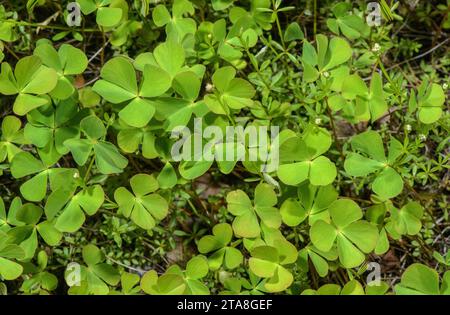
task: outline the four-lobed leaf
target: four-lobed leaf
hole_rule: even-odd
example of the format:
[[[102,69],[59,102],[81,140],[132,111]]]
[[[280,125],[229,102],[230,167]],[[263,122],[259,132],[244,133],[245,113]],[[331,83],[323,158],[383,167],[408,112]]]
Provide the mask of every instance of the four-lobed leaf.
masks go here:
[[[281,216],[278,209],[275,207],[277,203],[277,197],[273,189],[269,184],[261,183],[256,187],[255,192],[254,200],[253,204],[246,193],[241,190],[232,191],[227,195],[228,211],[236,217],[232,224],[233,229],[236,236],[246,238],[252,238],[259,237],[261,232],[260,225],[258,218],[266,225],[273,228],[278,228],[281,223]]]
[[[372,184],[372,190],[379,196],[384,199],[390,199],[400,194],[403,189],[403,180],[399,173],[393,167],[396,162],[403,153],[403,146],[399,141],[392,137],[389,144],[388,154],[387,158],[384,150],[383,141],[380,135],[375,131],[369,130],[357,135],[352,138],[351,143],[353,150],[361,153],[351,152],[347,155],[344,165],[345,170],[349,176],[354,176],[363,177],[376,172],[376,177]]]
[[[124,187],[120,187],[114,192],[114,197],[119,207],[118,212],[126,217],[131,219],[135,224],[144,229],[149,230],[155,226],[157,221],[164,219],[168,213],[168,203],[163,197],[155,192],[159,187],[159,183],[152,175],[142,174],[136,174],[130,180],[130,185],[133,193]]]
[[[361,219],[363,215],[359,206],[353,201],[349,199],[338,199],[329,206],[328,211],[330,214],[330,223],[320,219],[314,223],[310,230],[310,234],[311,240],[314,246],[321,251],[328,252],[336,245],[339,258],[340,261],[345,268],[353,268],[359,266],[365,260],[365,255],[374,250],[378,239],[378,231],[375,225]]]
[[[22,116],[34,109],[49,104],[50,100],[46,94],[50,92],[56,87],[58,78],[56,71],[51,68],[44,66],[40,58],[36,56],[28,56],[19,60],[16,65],[14,72],[12,71],[11,66],[7,63],[2,63],[0,77],[0,93],[6,95],[17,95],[13,105],[13,110],[15,114]]]
[[[225,222],[214,226],[213,231],[213,235],[208,235],[201,238],[198,243],[198,249],[201,254],[204,254],[214,252],[208,259],[209,266],[211,270],[218,270],[223,264],[226,269],[233,269],[239,266],[243,260],[243,255],[238,249],[228,246],[232,239],[233,231],[231,226]]]

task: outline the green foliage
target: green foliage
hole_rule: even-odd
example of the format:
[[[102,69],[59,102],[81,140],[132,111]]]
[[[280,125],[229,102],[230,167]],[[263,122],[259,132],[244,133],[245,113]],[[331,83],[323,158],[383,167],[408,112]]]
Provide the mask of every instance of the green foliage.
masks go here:
[[[284,141],[281,142],[280,149],[280,160],[281,164],[278,169],[277,173],[280,180],[285,184],[294,186],[303,183],[306,179],[312,184],[318,186],[326,186],[333,182],[336,176],[336,168],[333,162],[323,155],[330,147],[332,143],[331,136],[327,130],[313,126],[308,126],[303,134],[300,136],[286,129],[286,134],[283,134]]]
[[[352,176],[364,176],[376,172],[376,177],[372,183],[372,190],[380,197],[384,199],[392,198],[400,194],[403,188],[403,180],[400,174],[393,168],[399,158],[403,153],[403,147],[401,143],[394,138],[390,139],[387,159],[385,153],[382,139],[377,132],[369,130],[353,137],[351,141],[352,149],[361,153],[352,152],[348,155],[345,161],[344,166],[347,173]]]
[[[262,183],[258,185],[255,190],[254,202],[252,203],[246,193],[241,190],[231,192],[227,195],[228,211],[236,217],[233,221],[233,229],[235,234],[239,237],[251,238],[258,237],[261,231],[258,217],[262,223],[271,228],[278,228],[281,223],[281,217],[277,209],[274,207],[277,202],[277,197],[273,189],[270,185]]]
[[[322,251],[327,252],[331,250],[336,243],[340,262],[347,268],[353,268],[359,266],[365,259],[364,253],[369,253],[374,249],[377,243],[378,235],[376,227],[370,223],[361,219],[363,215],[361,210],[355,202],[347,199],[338,199],[329,206],[330,222],[319,220],[312,225],[310,232],[311,240],[315,247]]]
[[[44,1],[10,2],[0,6],[0,176],[0,294],[93,294],[97,295],[174,294],[231,294],[254,295],[268,294],[321,295],[450,294],[450,254],[448,250],[449,125],[448,98],[450,60],[445,39],[449,25],[448,6],[424,1],[411,6],[381,1],[382,26],[367,25],[367,2],[252,0],[174,1],[76,0],[82,12],[80,25],[67,25],[67,2]],[[382,264],[381,279],[369,279],[373,262]],[[268,129],[253,139],[251,128]],[[181,149],[182,157],[175,156],[173,148]]]
[[[444,273],[441,285],[438,273],[434,270],[422,264],[416,263],[408,267],[403,274],[401,280],[400,284],[396,285],[395,288],[396,293],[400,295],[440,295],[438,294],[447,295],[450,293],[450,272],[448,271]]]
[[[156,193],[154,193],[159,187],[158,181],[153,176],[145,174],[137,174],[130,179],[130,183],[133,194],[123,187],[119,187],[114,193],[114,197],[119,207],[118,212],[126,217],[131,219],[136,224],[144,229],[152,229],[155,225],[155,220],[161,220],[168,214],[168,206],[167,202],[163,197]]]
[[[208,259],[209,267],[212,270],[216,270],[220,268],[222,264],[228,269],[233,269],[239,266],[243,260],[243,255],[239,250],[233,247],[227,246],[232,239],[233,230],[230,225],[226,223],[222,223],[214,226],[213,231],[213,235],[208,235],[203,237],[199,240],[198,247],[199,252],[203,254],[215,251]]]
[[[90,244],[83,247],[82,251],[82,255],[85,265],[82,265],[80,269],[80,281],[79,285],[72,286],[69,290],[68,293],[72,295],[76,295],[97,294],[104,295],[109,293],[109,289],[108,285],[114,285],[118,284],[120,280],[120,273],[110,265],[104,262],[104,255],[98,247]],[[68,279],[68,272],[66,269],[66,279]]]

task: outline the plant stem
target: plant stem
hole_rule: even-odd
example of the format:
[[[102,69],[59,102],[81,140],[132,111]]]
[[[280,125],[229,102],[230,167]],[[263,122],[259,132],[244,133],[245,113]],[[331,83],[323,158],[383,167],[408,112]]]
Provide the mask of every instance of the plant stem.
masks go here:
[[[278,12],[276,10],[275,13],[275,18],[277,26],[280,39],[283,49],[286,50],[285,42],[284,41],[283,34],[280,23],[278,16]]]
[[[95,160],[95,159],[94,155],[91,159],[90,163],[87,170],[86,171],[84,178],[84,179],[85,184],[89,178],[90,172]]]
[[[315,38],[317,31],[317,0],[314,0],[314,8],[313,6],[314,14],[314,19],[313,32]]]
[[[8,45],[5,44],[4,46],[9,53],[18,60],[20,60],[20,59],[14,52],[14,51],[9,48]]]
[[[59,30],[66,31],[72,31],[76,29],[69,27],[58,26],[41,24],[39,23],[34,23],[22,21],[17,22],[15,24],[19,26],[26,26],[38,28],[43,28]],[[83,29],[84,32],[100,32],[100,30],[91,28],[92,29]]]

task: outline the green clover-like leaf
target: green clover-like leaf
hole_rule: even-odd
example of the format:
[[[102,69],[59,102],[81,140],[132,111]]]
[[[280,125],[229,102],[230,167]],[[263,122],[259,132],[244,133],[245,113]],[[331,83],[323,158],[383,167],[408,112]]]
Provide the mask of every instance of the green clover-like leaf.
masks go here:
[[[45,213],[48,219],[51,220],[55,219],[55,228],[62,232],[74,232],[80,229],[86,218],[85,214],[93,216],[104,202],[104,192],[102,186],[98,185],[92,185],[94,186],[85,187],[77,192],[75,187],[71,188],[67,186],[54,191],[48,196],[45,206]]]
[[[216,94],[209,94],[205,97],[205,101],[211,111],[217,114],[224,115],[229,114],[231,110],[239,110],[245,107],[251,107],[253,104],[252,98],[255,94],[255,90],[251,84],[245,80],[240,78],[235,78],[236,72],[234,68],[229,66],[218,69],[212,76],[212,81],[216,90]]]
[[[63,185],[67,185],[71,183],[77,170],[64,168],[54,168],[52,167],[57,161],[42,161],[36,158],[30,152],[21,152],[16,154],[11,163],[11,172],[14,178],[21,178],[30,175],[35,175],[20,186],[20,190],[24,198],[30,201],[41,201],[46,196],[48,184],[49,182],[51,190],[55,190]],[[40,157],[43,158],[43,152]]]
[[[77,0],[77,2],[80,6],[81,10],[84,15],[88,15],[96,11],[96,21],[98,25],[105,27],[113,27],[117,25],[122,20],[123,14],[123,9],[115,7],[111,5],[112,0]]]
[[[38,44],[34,51],[34,55],[38,56],[44,65],[55,70],[58,75],[58,81],[56,86],[51,93],[51,96],[58,99],[66,99],[74,93],[75,89],[73,85],[71,76],[83,73],[87,67],[88,61],[86,56],[83,51],[68,44],[64,44],[57,50],[52,46],[51,42],[44,41],[36,43]]]
[[[314,186],[307,182],[305,182],[299,186],[297,192],[298,198],[287,198],[280,208],[280,212],[283,222],[289,226],[296,226],[303,222],[307,217],[308,219],[309,225],[311,225],[316,221],[320,219],[325,221],[329,221],[329,214],[327,210],[330,204],[336,200],[338,195],[335,189],[331,185],[325,186]]]
[[[15,114],[22,116],[34,109],[49,104],[49,98],[45,95],[50,92],[56,87],[58,78],[56,71],[43,65],[41,59],[36,56],[27,56],[18,61],[15,68],[14,74],[9,64],[2,62],[0,77],[0,93],[7,95],[13,95],[18,94],[13,105],[13,110]]]
[[[278,228],[281,223],[281,216],[278,210],[274,207],[277,203],[277,197],[273,189],[269,184],[261,183],[256,187],[253,205],[246,193],[241,190],[232,191],[227,195],[228,211],[232,214],[236,216],[232,225],[234,232],[238,237],[253,238],[260,236],[260,227],[258,217],[266,226],[274,228]]]
[[[351,48],[347,41],[342,38],[334,37],[330,40],[325,36],[320,34],[316,36],[317,51],[310,42],[304,41],[303,46],[302,62],[303,66],[303,79],[307,82],[314,82],[321,76],[328,77],[333,80],[332,90],[340,90],[340,86],[342,85],[342,80],[339,79],[343,73],[348,73],[348,67],[343,64],[351,58],[352,52]]]
[[[406,269],[402,275],[400,283],[394,287],[396,294],[401,295],[450,295],[450,271],[448,271],[444,274],[441,287],[438,273],[433,269],[420,263],[414,263]]]
[[[0,148],[0,161],[2,162],[6,159],[11,162],[14,156],[18,153],[22,151],[19,147],[23,144],[28,143],[24,136],[24,131],[21,127],[22,123],[17,117],[13,116],[7,116],[3,118],[1,129]]]
[[[370,119],[373,122],[382,116],[388,109],[383,90],[382,80],[380,74],[374,72],[370,85],[370,89],[368,89],[364,81],[356,74],[346,77],[342,85],[342,94],[346,99],[354,101],[355,106],[354,111],[354,116],[361,121],[366,121]]]
[[[182,294],[187,295],[208,295],[209,291],[208,287],[200,281],[203,278],[208,274],[208,262],[205,256],[199,255],[189,260],[184,271],[177,265],[173,265],[167,269],[165,273],[162,276],[158,277],[157,273],[153,270],[146,273],[141,280],[141,287],[145,293],[156,295],[178,295]]]
[[[284,183],[288,185],[297,185],[309,179],[310,183],[317,186],[325,186],[330,184],[335,178],[337,174],[335,165],[326,157],[321,155],[329,149],[332,142],[331,137],[326,129],[314,127],[309,127],[301,137],[291,131],[280,144],[280,165],[277,172],[279,179]]]
[[[226,223],[214,225],[213,231],[213,235],[208,235],[203,237],[199,240],[198,247],[199,252],[203,254],[214,252],[208,259],[209,266],[211,270],[217,270],[223,265],[228,269],[234,269],[242,263],[243,259],[242,253],[234,247],[228,246],[232,239],[233,231],[231,226]]]
[[[0,231],[0,275],[6,280],[13,280],[17,278],[21,275],[23,271],[23,266],[13,260],[19,259],[23,259],[25,257],[25,253],[23,249],[19,246],[13,242],[13,238],[9,236],[4,232]]]
[[[24,250],[25,254],[24,259],[32,259],[38,246],[38,233],[46,243],[51,246],[55,246],[58,245],[62,237],[62,233],[57,230],[54,226],[54,223],[47,220],[41,222],[41,218],[44,212],[40,207],[34,204],[28,203],[17,209],[14,214],[16,221],[14,225],[18,225],[12,228],[8,231],[8,235],[13,238],[14,242],[20,245]]]
[[[415,235],[419,233],[422,227],[421,219],[424,211],[422,206],[417,202],[410,202],[399,210],[395,207],[391,207],[390,210],[391,215],[390,219],[386,225],[386,229],[394,238],[399,239],[401,235]]]
[[[24,129],[25,138],[29,140],[34,145],[39,148],[44,148],[50,145],[55,148],[60,155],[67,154],[70,150],[63,144],[66,140],[79,137],[80,132],[78,127],[79,121],[76,101],[69,99],[60,102],[56,107],[49,107],[44,110],[37,109],[31,112],[27,115],[28,121]]]
[[[424,81],[419,88],[416,102],[415,97],[414,93],[411,94],[412,100],[409,105],[410,110],[415,110],[417,107],[417,115],[420,121],[425,124],[431,124],[437,121],[442,115],[442,105],[444,104],[446,97],[444,92],[441,86],[435,83],[430,84],[426,81]]]
[[[187,34],[194,34],[196,30],[196,23],[193,19],[183,16],[186,14],[192,15],[195,11],[194,7],[190,1],[184,0],[174,0],[172,7],[172,16],[165,5],[160,4],[156,6],[152,12],[152,17],[155,24],[159,27],[165,26],[166,33],[168,38],[172,40],[182,41]]]
[[[351,143],[353,149],[363,154],[352,152],[348,154],[344,164],[344,167],[347,173],[352,176],[365,176],[376,172],[376,177],[372,184],[372,190],[379,196],[384,199],[392,198],[400,194],[403,189],[403,179],[392,166],[398,159],[403,152],[402,145],[395,138],[391,138],[389,146],[389,150],[387,159],[384,150],[383,141],[377,132],[369,130],[353,137]]]
[[[290,271],[283,266],[284,265],[296,262],[293,260],[283,261],[275,247],[269,246],[257,246],[251,252],[251,257],[249,260],[249,264],[250,270],[258,276],[267,279],[264,286],[268,292],[280,292],[285,290],[293,283],[293,277]]]
[[[68,292],[71,295],[83,294],[105,295],[109,293],[110,289],[108,285],[114,286],[118,284],[120,280],[120,273],[109,264],[104,263],[105,257],[99,248],[94,245],[90,244],[83,247],[82,254],[83,259],[86,265],[80,265],[80,283],[71,287]],[[75,272],[68,268],[66,270],[65,279],[70,281],[71,273]]]
[[[337,35],[341,33],[346,37],[351,40],[357,39],[361,37],[366,37],[369,33],[370,29],[365,20],[359,16],[355,14],[348,14],[351,9],[351,3],[339,2],[331,9],[336,18],[329,18],[326,22],[328,27],[331,31]]]
[[[378,232],[377,227],[366,221],[362,220],[362,212],[358,205],[353,201],[348,199],[338,199],[330,205],[328,210],[331,217],[331,223],[321,220],[316,221],[312,226],[310,232],[311,241],[316,248],[324,252],[330,251],[336,243],[340,262],[347,268],[353,268],[358,266],[363,262],[365,258],[364,254],[371,252],[377,244],[378,236]]]
[[[80,128],[86,138],[78,139],[69,139],[64,141],[64,145],[70,150],[75,161],[79,165],[85,165],[92,152],[94,152],[95,164],[100,172],[104,174],[121,173],[128,163],[128,160],[120,154],[117,148],[112,143],[102,140],[106,134],[106,130],[101,120],[95,116],[88,116],[81,121]]]

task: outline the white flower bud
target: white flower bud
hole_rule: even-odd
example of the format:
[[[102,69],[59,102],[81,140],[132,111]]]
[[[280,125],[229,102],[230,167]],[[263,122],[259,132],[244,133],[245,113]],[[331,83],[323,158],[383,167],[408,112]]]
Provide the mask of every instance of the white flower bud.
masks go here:
[[[412,126],[409,124],[408,124],[405,126],[406,130],[410,132],[412,130]]]
[[[328,78],[330,75],[328,71],[324,71],[326,72],[323,72],[323,76],[326,78]]]
[[[381,46],[377,43],[375,43],[372,49],[372,52],[378,52],[381,48]]]
[[[420,141],[424,141],[428,138],[423,134],[420,134],[419,137]]]
[[[446,83],[445,82],[442,86],[443,89],[446,90],[448,89],[448,84]]]
[[[207,92],[211,92],[213,89],[214,87],[215,86],[210,83],[207,83],[205,87],[205,88]]]
[[[315,124],[320,125],[322,123],[322,119],[320,118],[316,118],[315,120]]]

